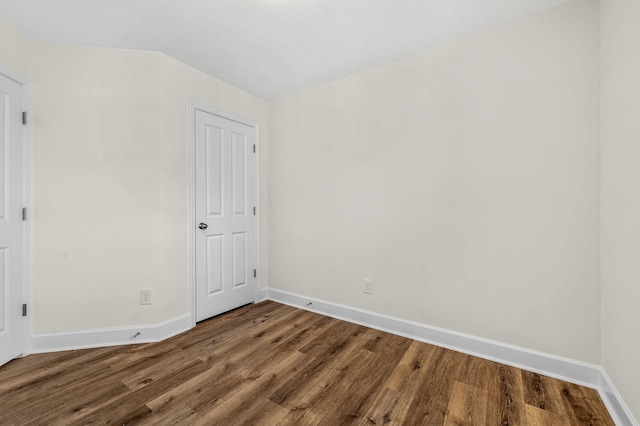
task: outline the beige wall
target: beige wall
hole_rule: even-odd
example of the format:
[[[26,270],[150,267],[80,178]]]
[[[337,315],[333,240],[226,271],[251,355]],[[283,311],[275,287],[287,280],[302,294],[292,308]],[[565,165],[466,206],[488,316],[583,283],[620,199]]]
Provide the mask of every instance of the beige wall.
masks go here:
[[[277,99],[270,103],[270,227],[271,287],[598,364],[600,355],[598,211],[599,194],[597,2],[589,0],[575,2],[470,38],[322,86]],[[363,278],[373,278],[374,295],[362,294]]]
[[[601,240],[602,274],[602,364],[636,418],[640,419],[640,192],[640,117],[638,105],[640,101],[640,3],[636,0],[602,0],[601,5],[600,23],[601,33],[601,79],[602,211]]]
[[[266,102],[158,53],[31,42],[4,24],[0,24],[0,67],[32,78],[33,127],[33,164],[32,327],[34,332],[58,332],[159,323],[188,313],[188,203],[189,189],[188,100],[192,99],[232,113],[257,121],[259,134],[260,202],[261,285],[267,285],[267,135],[267,106]],[[139,306],[140,288],[153,289],[153,305]]]
[[[159,155],[158,72],[160,55],[153,53],[40,43],[33,43],[33,93],[34,115],[33,166],[32,326],[34,332],[65,331],[153,323],[170,318],[162,310],[166,289],[159,286],[159,193]],[[139,289],[152,287],[157,303],[150,306],[139,306]],[[186,303],[183,295],[175,302],[182,314],[186,312]],[[185,287],[184,281],[174,285]]]
[[[23,79],[31,79],[31,66],[30,62],[31,48],[31,41],[10,26],[0,20],[0,72],[8,72],[12,74],[17,74]]]

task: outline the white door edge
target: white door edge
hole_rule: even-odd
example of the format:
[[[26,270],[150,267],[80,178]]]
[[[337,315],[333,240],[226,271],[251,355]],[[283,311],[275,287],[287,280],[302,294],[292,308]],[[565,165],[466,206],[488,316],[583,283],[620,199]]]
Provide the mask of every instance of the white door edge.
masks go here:
[[[256,121],[216,108],[195,100],[189,100],[188,104],[189,156],[189,249],[188,257],[189,261],[189,313],[191,320],[191,327],[196,326],[196,286],[195,282],[196,272],[196,231],[195,233],[196,222],[195,215],[196,211],[195,174],[196,170],[195,153],[195,149],[196,139],[195,135],[196,111],[201,111],[249,126],[255,129],[255,145],[259,146],[259,130]],[[255,221],[256,231],[255,241],[256,259],[256,264],[260,265],[259,236],[259,217],[260,213],[259,200],[259,151],[258,149],[256,160],[256,195],[257,213]],[[254,302],[259,301],[260,277],[260,272],[258,269],[254,298]]]
[[[31,354],[31,347],[33,308],[31,300],[31,279],[32,273],[31,269],[32,243],[32,217],[33,213],[32,204],[32,135],[33,115],[31,105],[31,83],[23,82],[23,106],[24,110],[27,114],[27,123],[23,128],[23,185],[24,189],[23,200],[23,204],[27,209],[27,220],[23,221],[24,231],[24,248],[23,291],[23,299],[27,306],[27,312],[26,323],[24,329],[23,356]]]
[[[32,192],[31,188],[32,182],[31,175],[32,159],[32,150],[31,146],[33,117],[31,103],[31,81],[19,74],[0,66],[0,75],[21,85],[23,94],[23,109],[27,114],[27,124],[23,126],[22,138],[23,150],[23,206],[27,208],[27,220],[23,222],[23,280],[22,284],[23,296],[23,300],[27,305],[27,315],[25,322],[23,341],[23,357],[31,353],[32,319],[31,286],[31,236]]]

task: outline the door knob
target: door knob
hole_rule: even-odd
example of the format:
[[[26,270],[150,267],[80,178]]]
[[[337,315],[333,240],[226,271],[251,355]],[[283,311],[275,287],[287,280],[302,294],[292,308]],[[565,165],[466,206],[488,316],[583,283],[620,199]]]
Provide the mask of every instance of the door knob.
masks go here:
[[[205,223],[201,223],[198,225],[199,229],[203,230],[207,228],[209,226]]]

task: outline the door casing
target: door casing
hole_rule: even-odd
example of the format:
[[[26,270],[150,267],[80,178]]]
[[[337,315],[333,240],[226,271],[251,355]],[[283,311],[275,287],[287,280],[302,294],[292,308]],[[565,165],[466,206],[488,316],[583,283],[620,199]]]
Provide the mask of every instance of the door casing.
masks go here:
[[[195,254],[196,244],[196,209],[195,174],[196,170],[195,153],[196,135],[195,131],[196,117],[196,111],[201,111],[243,124],[255,128],[255,143],[257,148],[259,145],[259,130],[256,122],[252,120],[218,109],[197,101],[190,100],[188,106],[189,112],[189,202],[189,312],[191,319],[191,326],[194,327],[196,323],[196,290],[195,286],[196,268],[196,258]],[[256,162],[257,166],[256,183],[257,204],[255,245],[256,255],[256,264],[260,265],[259,238],[259,216],[260,212],[259,201],[259,149],[256,148]],[[259,301],[260,277],[260,272],[258,269],[254,300]]]

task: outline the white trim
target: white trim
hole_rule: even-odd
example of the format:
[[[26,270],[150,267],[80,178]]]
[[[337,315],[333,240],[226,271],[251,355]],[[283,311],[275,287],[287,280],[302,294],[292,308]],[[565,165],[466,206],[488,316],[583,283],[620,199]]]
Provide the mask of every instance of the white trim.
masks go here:
[[[193,328],[196,324],[195,291],[195,215],[195,118],[197,106],[196,102],[189,100],[188,106],[189,155],[189,191],[188,222],[189,226],[188,239],[188,250],[189,272],[188,280],[189,296],[189,307],[190,323]]]
[[[228,112],[208,105],[194,100],[189,100],[189,108],[190,112],[194,112],[197,110],[201,111],[224,118],[233,121],[255,128],[257,123],[253,120],[237,115]]]
[[[31,338],[31,353],[41,353],[101,347],[143,343],[158,342],[188,330],[192,327],[189,314],[184,315],[155,325],[145,325],[76,331],[55,333],[34,333]],[[134,339],[135,333],[140,333]]]
[[[27,219],[23,224],[23,299],[27,306],[27,315],[24,333],[23,348],[23,357],[31,353],[30,343],[32,324],[31,282],[32,227],[32,178],[32,145],[33,123],[33,115],[31,105],[31,83],[25,83],[23,86],[23,110],[27,112],[27,124],[23,126],[23,206],[27,208]]]
[[[483,338],[364,310],[304,296],[271,288],[265,288],[260,291],[260,300],[271,300],[324,315],[413,339],[504,364],[534,372],[598,390],[616,424],[623,425],[639,425],[636,421],[601,366]]]
[[[260,299],[261,278],[260,257],[260,217],[261,213],[260,198],[260,147],[259,143],[261,130],[257,122],[253,124],[254,130],[254,143],[256,148],[255,153],[255,171],[256,187],[255,202],[257,211],[255,217],[255,268],[257,272],[256,277],[256,286],[254,296],[254,303],[257,303]]]
[[[29,85],[31,82],[29,79],[25,78],[21,75],[15,73],[9,69],[4,67],[0,65],[0,74],[9,79],[23,86]]]
[[[603,401],[614,421],[616,425],[620,425],[639,426],[638,422],[614,385],[611,379],[603,368],[600,366],[601,380],[598,390]]]
[[[189,140],[189,231],[189,246],[188,250],[189,264],[189,312],[191,319],[191,327],[195,326],[196,322],[196,315],[195,262],[195,167],[195,119],[196,111],[201,111],[252,127],[255,131],[255,138],[254,143],[259,147],[259,130],[256,121],[230,113],[194,100],[188,100]],[[260,263],[259,240],[259,217],[260,213],[259,196],[259,149],[256,149],[256,203],[257,213],[254,219],[256,228],[255,237],[255,249],[256,253],[255,260],[255,267],[258,271],[256,279],[256,288],[254,296],[254,302],[259,301],[260,278],[259,263]]]

